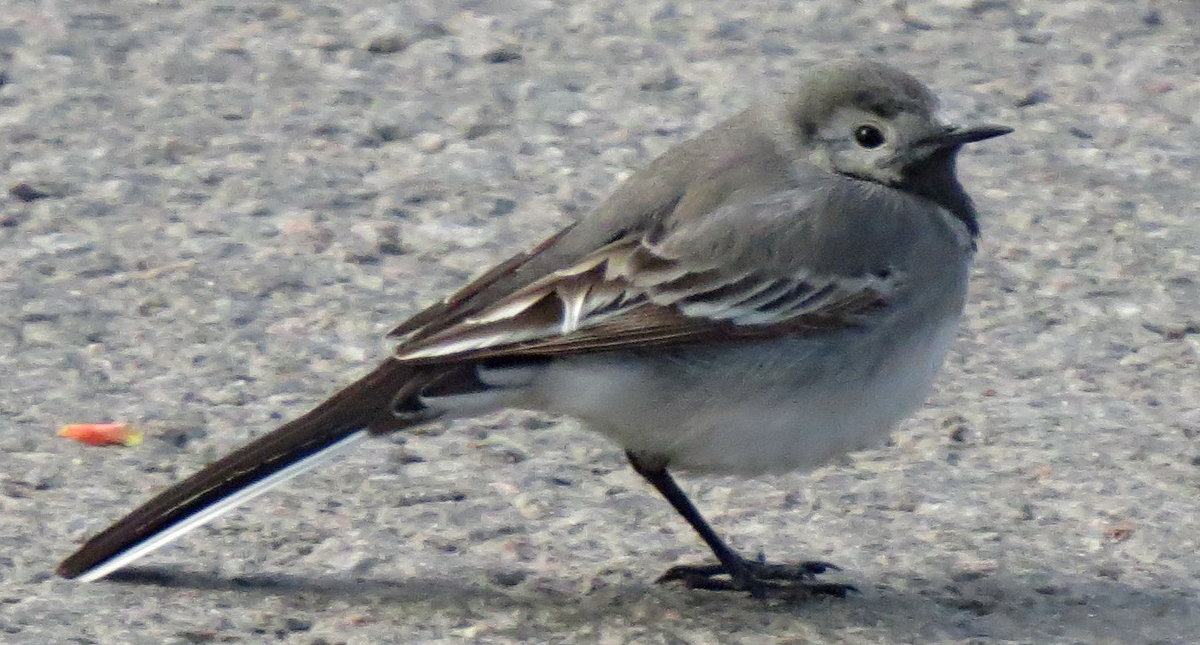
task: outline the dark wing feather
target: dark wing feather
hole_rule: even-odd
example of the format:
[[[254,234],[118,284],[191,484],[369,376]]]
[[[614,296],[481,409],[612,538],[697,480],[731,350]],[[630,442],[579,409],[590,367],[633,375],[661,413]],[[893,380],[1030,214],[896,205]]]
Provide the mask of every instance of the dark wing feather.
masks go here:
[[[753,270],[722,270],[713,262],[667,257],[646,237],[616,241],[569,268],[543,278],[444,329],[402,344],[395,352],[400,360],[416,364],[466,361],[501,357],[558,355],[744,341],[791,335],[810,335],[859,326],[886,305],[897,284],[895,275],[821,276],[798,269],[788,276]]]
[[[430,306],[396,326],[386,335],[390,338],[399,338],[415,333],[419,338],[421,329],[428,327],[439,328],[451,325],[458,319],[472,313],[476,296],[503,279],[507,278],[517,269],[553,245],[574,228],[574,223],[559,231],[529,250],[517,254],[498,264],[442,301]]]

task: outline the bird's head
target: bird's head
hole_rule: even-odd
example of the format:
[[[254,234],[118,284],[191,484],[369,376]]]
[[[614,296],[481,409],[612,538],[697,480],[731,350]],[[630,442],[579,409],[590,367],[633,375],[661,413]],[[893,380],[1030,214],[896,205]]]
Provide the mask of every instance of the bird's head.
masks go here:
[[[955,157],[963,145],[1007,134],[1012,128],[997,125],[957,126],[945,122],[938,114],[938,100],[928,88],[912,76],[878,61],[852,60],[815,65],[803,75],[792,92],[785,94],[779,108],[785,138],[800,160],[831,172],[921,195],[950,209],[975,232],[974,212],[955,175]]]

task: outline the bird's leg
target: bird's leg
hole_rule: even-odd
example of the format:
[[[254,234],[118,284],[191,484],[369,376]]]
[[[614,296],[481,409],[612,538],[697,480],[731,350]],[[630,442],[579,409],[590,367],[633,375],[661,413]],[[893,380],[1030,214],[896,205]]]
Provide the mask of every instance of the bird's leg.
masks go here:
[[[667,471],[664,460],[627,451],[627,457],[634,470],[658,490],[695,530],[711,549],[719,562],[713,565],[677,566],[671,568],[659,578],[657,582],[680,581],[690,587],[700,589],[745,591],[757,598],[777,597],[800,598],[816,595],[829,595],[843,597],[855,588],[851,585],[816,582],[815,577],[819,574],[837,567],[828,563],[812,561],[789,565],[771,564],[758,560],[748,560],[739,555],[718,536]]]

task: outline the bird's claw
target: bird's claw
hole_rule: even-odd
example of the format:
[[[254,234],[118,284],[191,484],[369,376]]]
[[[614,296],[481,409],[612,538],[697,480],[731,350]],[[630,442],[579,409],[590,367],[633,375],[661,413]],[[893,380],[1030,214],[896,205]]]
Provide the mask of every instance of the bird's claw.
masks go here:
[[[724,564],[696,565],[683,565],[672,567],[657,579],[659,583],[678,581],[691,588],[718,591],[744,591],[757,598],[780,598],[790,600],[800,600],[816,596],[828,596],[843,597],[858,590],[853,586],[847,584],[816,582],[815,577],[825,572],[841,570],[834,564],[818,561],[809,561],[793,564],[773,564],[742,559],[735,573],[730,573]]]

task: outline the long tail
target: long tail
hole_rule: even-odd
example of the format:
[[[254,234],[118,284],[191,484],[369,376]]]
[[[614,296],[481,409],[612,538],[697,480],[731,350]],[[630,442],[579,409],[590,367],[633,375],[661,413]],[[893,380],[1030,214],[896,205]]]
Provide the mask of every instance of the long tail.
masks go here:
[[[422,376],[411,367],[390,359],[369,374],[338,393],[311,411],[224,457],[156,496],[91,539],[59,565],[57,571],[60,576],[88,581],[101,578],[283,482],[322,463],[342,449],[366,437],[370,431],[393,425],[392,405],[397,396],[404,397],[402,390],[419,384]]]

